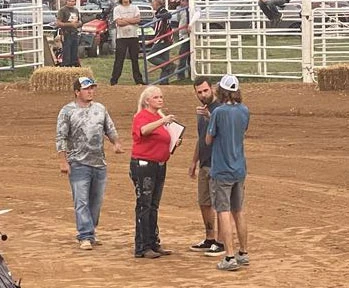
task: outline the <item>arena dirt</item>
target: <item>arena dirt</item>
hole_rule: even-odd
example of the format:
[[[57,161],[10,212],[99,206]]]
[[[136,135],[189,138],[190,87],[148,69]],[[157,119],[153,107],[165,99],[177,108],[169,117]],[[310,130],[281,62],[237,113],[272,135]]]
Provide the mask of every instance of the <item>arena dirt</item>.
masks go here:
[[[73,98],[72,93],[35,93],[28,90],[25,85],[15,86],[1,83],[0,92],[0,196],[0,209],[14,209],[9,214],[1,215],[0,231],[8,233],[9,241],[0,243],[0,249],[16,278],[22,277],[23,288],[181,287],[348,287],[349,271],[349,213],[348,170],[349,164],[348,131],[349,105],[348,92],[319,92],[314,85],[275,83],[271,84],[242,84],[244,100],[251,110],[251,120],[246,139],[248,174],[246,182],[246,210],[249,232],[249,249],[251,265],[236,272],[222,272],[215,269],[218,260],[188,250],[190,245],[203,239],[204,229],[196,199],[197,184],[187,176],[196,139],[196,126],[195,107],[198,103],[190,86],[163,86],[167,112],[175,114],[178,120],[187,127],[182,146],[178,148],[168,163],[168,173],[159,215],[161,239],[164,247],[174,249],[174,255],[153,260],[133,258],[134,216],[135,195],[128,174],[131,143],[131,122],[142,86],[98,86],[96,100],[105,104],[116,124],[126,152],[122,155],[113,155],[110,143],[105,144],[109,177],[98,233],[104,244],[91,251],[80,251],[75,241],[75,225],[71,195],[67,178],[60,175],[55,146],[56,117],[61,107]]]

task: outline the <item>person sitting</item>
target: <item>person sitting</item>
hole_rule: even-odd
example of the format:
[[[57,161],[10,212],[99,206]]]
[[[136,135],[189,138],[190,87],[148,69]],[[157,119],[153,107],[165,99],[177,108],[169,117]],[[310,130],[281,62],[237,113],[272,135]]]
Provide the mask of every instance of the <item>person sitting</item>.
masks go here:
[[[258,4],[260,8],[269,20],[272,27],[277,27],[278,25],[281,21],[283,16],[281,12],[280,13],[277,7],[283,7],[285,4],[290,2],[290,0],[258,0]]]

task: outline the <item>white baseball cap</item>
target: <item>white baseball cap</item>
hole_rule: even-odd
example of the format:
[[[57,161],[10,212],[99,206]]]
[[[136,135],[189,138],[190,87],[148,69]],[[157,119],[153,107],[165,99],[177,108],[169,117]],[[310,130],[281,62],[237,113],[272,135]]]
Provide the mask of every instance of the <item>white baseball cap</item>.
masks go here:
[[[236,92],[239,88],[239,82],[236,76],[229,74],[225,74],[221,79],[219,83],[219,86],[224,89],[232,92]]]
[[[79,77],[79,79],[78,80],[81,86],[81,89],[85,89],[91,86],[97,86],[97,84],[93,79],[86,77]]]

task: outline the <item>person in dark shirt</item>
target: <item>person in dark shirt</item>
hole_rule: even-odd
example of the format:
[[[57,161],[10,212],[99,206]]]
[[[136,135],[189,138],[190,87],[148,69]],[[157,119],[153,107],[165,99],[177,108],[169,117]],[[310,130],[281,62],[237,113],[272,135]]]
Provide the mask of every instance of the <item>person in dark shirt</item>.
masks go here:
[[[170,46],[173,42],[173,33],[166,36],[162,36],[172,31],[170,24],[171,15],[165,8],[164,4],[164,0],[152,0],[152,6],[155,12],[155,17],[162,20],[160,20],[155,23],[155,38],[157,38],[149,53],[149,55],[153,54]],[[169,77],[173,74],[176,69],[176,65],[174,63],[170,63],[161,67],[160,80],[159,78],[160,85],[165,85],[169,84]],[[150,58],[149,61],[151,64],[158,66],[165,63],[169,61],[170,57],[170,52],[167,50],[160,54]]]
[[[261,9],[270,21],[272,27],[275,27],[281,22],[282,18],[282,13],[280,13],[277,7],[283,7],[285,4],[290,2],[290,0],[259,0],[258,4]]]
[[[210,179],[209,172],[211,165],[212,146],[205,143],[206,133],[211,113],[218,107],[221,105],[217,100],[215,96],[211,81],[208,77],[200,76],[194,80],[194,87],[196,96],[202,104],[196,108],[197,119],[198,137],[191,164],[188,173],[191,178],[196,178],[196,172],[197,166],[199,163],[198,177],[198,203],[200,207],[201,213],[205,228],[205,234],[206,238],[202,241],[189,247],[190,251],[201,252],[205,252],[205,256],[217,256],[225,254],[224,246],[220,240],[219,242],[218,229],[216,222],[216,212],[213,207],[212,202],[211,188],[209,183]]]
[[[67,0],[65,6],[61,8],[58,12],[56,23],[59,28],[61,28],[63,41],[63,55],[62,66],[73,67],[80,67],[78,56],[78,47],[79,43],[78,28],[82,26],[78,9],[75,6],[77,0]]]

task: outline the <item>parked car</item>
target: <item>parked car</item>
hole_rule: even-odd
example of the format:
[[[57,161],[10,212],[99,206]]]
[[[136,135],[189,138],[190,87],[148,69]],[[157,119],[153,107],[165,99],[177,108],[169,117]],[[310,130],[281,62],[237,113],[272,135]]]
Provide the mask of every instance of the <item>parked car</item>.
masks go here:
[[[33,23],[33,15],[32,10],[29,10],[25,8],[28,7],[33,6],[33,4],[28,2],[22,3],[13,3],[11,1],[8,8],[13,9],[15,8],[16,10],[13,11],[13,22],[15,25],[22,24],[29,24]],[[52,12],[46,4],[42,4],[43,10],[43,24],[44,30],[54,30],[56,27],[55,23],[56,21],[56,17],[53,11]],[[10,16],[7,12],[6,14],[7,22],[8,25],[10,23],[11,19],[10,20]],[[18,9],[19,8],[24,8],[22,9]]]

